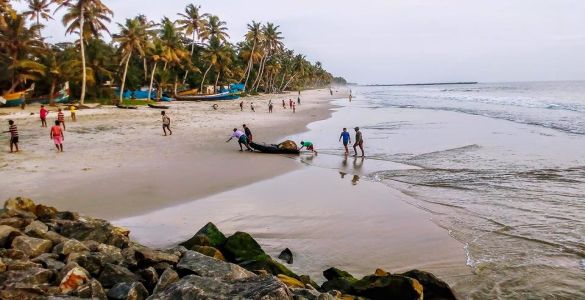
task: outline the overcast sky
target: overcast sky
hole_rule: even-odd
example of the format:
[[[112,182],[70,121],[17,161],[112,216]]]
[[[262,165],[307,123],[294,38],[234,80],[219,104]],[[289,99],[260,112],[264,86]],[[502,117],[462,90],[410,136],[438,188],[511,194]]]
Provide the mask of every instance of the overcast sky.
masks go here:
[[[585,80],[585,0],[364,0],[358,1],[336,0],[211,0],[207,1],[165,0],[103,0],[114,12],[115,23],[140,13],[157,20],[164,16],[174,18],[189,3],[201,4],[203,12],[215,14],[228,23],[229,32],[234,42],[240,41],[250,20],[278,23],[288,47],[307,56],[312,61],[321,61],[326,69],[353,82],[364,83],[406,83],[460,81],[523,81],[546,80]],[[52,36],[51,41],[66,39],[61,23],[53,20],[44,31],[45,36]]]

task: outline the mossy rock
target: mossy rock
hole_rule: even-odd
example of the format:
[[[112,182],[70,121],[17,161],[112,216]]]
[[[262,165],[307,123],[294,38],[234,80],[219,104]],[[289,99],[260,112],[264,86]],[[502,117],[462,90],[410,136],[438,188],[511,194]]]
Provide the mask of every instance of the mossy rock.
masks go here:
[[[224,234],[217,228],[215,224],[209,222],[196,233],[196,235],[203,235],[209,238],[210,244],[211,247],[218,248],[222,246],[226,241],[227,240]]]
[[[218,249],[208,246],[194,246],[191,250],[195,251],[204,255],[223,261],[225,261],[225,259],[223,255]]]
[[[372,300],[383,299],[393,299],[416,300],[422,299],[423,295],[423,287],[417,280],[405,276],[397,275],[380,276],[370,275],[352,284],[352,289],[350,294],[358,296],[362,296]]]
[[[276,261],[266,254],[262,254],[252,259],[245,261],[239,263],[239,265],[245,268],[250,271],[254,271],[263,270],[273,275],[277,275],[281,274],[298,280],[301,278],[296,274],[283,265]]]
[[[334,267],[332,267],[322,272],[323,276],[328,280],[332,280],[340,278],[348,278],[355,279],[350,273]]]
[[[196,234],[188,240],[179,244],[181,246],[183,246],[188,249],[192,249],[197,246],[210,246],[211,242],[207,236],[203,235]]]
[[[231,262],[239,263],[245,261],[252,261],[261,256],[266,254],[261,247],[248,233],[242,232],[237,232],[229,237],[226,241],[223,247],[224,253]]]
[[[411,270],[400,275],[416,279],[423,286],[425,299],[436,299],[451,300],[455,300],[456,298],[453,292],[447,283],[438,278],[431,273],[418,270]]]
[[[325,292],[329,292],[335,290],[339,291],[346,294],[352,292],[353,290],[353,285],[359,280],[352,277],[351,278],[347,277],[339,277],[341,278],[337,278],[324,282],[320,289],[321,291]]]

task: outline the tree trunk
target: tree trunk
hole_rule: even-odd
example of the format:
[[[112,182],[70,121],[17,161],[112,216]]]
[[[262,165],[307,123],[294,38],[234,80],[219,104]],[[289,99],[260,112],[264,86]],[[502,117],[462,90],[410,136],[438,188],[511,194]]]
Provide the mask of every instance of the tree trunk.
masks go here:
[[[124,71],[122,79],[121,87],[120,91],[119,102],[121,105],[123,102],[123,98],[125,83],[128,67],[131,56],[131,53],[129,53],[125,63]]]
[[[158,61],[155,61],[155,62],[151,75],[149,88],[148,93],[148,100],[152,99],[151,98],[151,93],[153,85],[154,76],[157,66]]]
[[[148,69],[147,60],[145,56],[143,59],[144,76],[144,81],[146,82],[148,79]]]
[[[297,73],[293,75],[286,84],[282,90],[284,92],[290,83],[295,77],[295,75],[296,77],[298,73]]]
[[[200,93],[204,92],[203,91],[203,87],[205,80],[206,76],[211,68],[212,67],[211,63],[210,65],[206,70],[202,79],[201,84]]]
[[[246,92],[247,88],[247,85],[251,71],[253,68],[253,58],[256,45],[256,41],[254,40],[253,46],[248,63],[248,68],[246,76],[245,84],[244,88],[244,92]]]
[[[220,72],[218,72],[216,78],[214,88],[214,94],[217,94],[217,87],[220,75]]]
[[[49,103],[52,107],[53,106],[55,105],[54,96],[56,85],[56,80],[52,79],[54,80],[51,80],[51,85],[49,99]]]
[[[177,76],[176,74],[173,88],[173,92],[175,96],[177,95],[178,83],[178,74]]]
[[[192,41],[191,50],[191,54],[190,58],[192,62],[192,57],[194,52],[195,40],[195,30],[192,35],[193,43]],[[186,81],[189,71],[187,70],[186,69],[185,74],[183,80],[183,86],[186,82]]]
[[[86,65],[85,50],[84,41],[83,30],[85,21],[84,12],[84,7],[82,4],[80,11],[80,23],[79,21],[80,27],[80,47],[82,59],[82,84],[81,91],[80,102],[83,106],[84,103],[86,91],[86,80],[87,82]]]
[[[264,62],[266,58],[267,60],[267,55],[265,55],[261,60],[257,76],[252,86],[252,89],[257,90],[258,86],[259,86],[264,69]]]

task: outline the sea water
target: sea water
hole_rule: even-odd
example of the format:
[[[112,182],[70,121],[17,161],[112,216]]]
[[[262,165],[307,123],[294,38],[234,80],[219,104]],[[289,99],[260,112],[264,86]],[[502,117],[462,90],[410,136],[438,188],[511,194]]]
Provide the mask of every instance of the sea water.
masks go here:
[[[296,140],[306,139],[314,142],[319,155],[315,158],[301,160],[314,166],[338,169],[362,180],[379,181],[408,195],[412,205],[433,213],[436,222],[464,245],[468,263],[476,275],[455,280],[455,286],[466,298],[485,299],[507,298],[512,299],[583,299],[585,295],[585,96],[585,82],[532,82],[528,83],[487,83],[467,85],[369,87],[353,87],[353,100],[341,99],[334,102],[338,107],[331,118],[311,124],[308,132],[291,137]],[[349,166],[338,141],[343,126],[353,134],[356,126],[360,127],[364,135],[366,156],[359,169]],[[400,163],[413,168],[393,169],[389,163]]]

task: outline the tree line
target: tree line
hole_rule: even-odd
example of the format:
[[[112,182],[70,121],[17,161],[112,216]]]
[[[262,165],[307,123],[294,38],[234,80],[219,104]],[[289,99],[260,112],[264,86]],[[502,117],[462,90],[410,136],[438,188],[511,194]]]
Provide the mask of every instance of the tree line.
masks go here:
[[[305,56],[286,48],[278,25],[253,21],[247,25],[247,32],[241,41],[235,44],[230,42],[226,23],[214,14],[203,13],[200,6],[190,4],[173,19],[164,16],[161,20],[149,20],[145,15],[138,15],[117,24],[117,32],[110,32],[108,26],[112,21],[114,13],[102,0],[25,0],[26,10],[16,12],[10,0],[0,0],[0,68],[5,71],[0,73],[0,88],[5,94],[22,90],[35,83],[35,94],[54,94],[56,89],[65,82],[70,82],[71,90],[74,97],[84,103],[85,99],[122,99],[122,91],[147,86],[149,91],[156,90],[156,95],[159,99],[164,91],[174,94],[180,89],[197,88],[202,92],[204,85],[218,86],[239,83],[244,84],[246,93],[277,93],[285,91],[327,86],[332,82],[333,76],[325,70],[320,62],[310,63]],[[53,18],[58,11],[65,11],[61,20],[67,35],[75,36],[75,42],[48,43],[43,36],[44,23]],[[120,87],[120,93],[116,96],[107,82]],[[105,42],[103,38],[111,36],[111,42]]]

